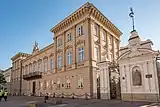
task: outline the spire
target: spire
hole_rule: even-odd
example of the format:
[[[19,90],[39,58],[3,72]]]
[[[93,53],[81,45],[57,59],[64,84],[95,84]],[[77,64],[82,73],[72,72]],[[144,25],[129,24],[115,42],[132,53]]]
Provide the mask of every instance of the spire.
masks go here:
[[[129,16],[130,16],[132,20],[132,24],[133,30],[131,32],[137,31],[135,30],[134,19],[134,13],[132,7],[130,7],[130,12]]]

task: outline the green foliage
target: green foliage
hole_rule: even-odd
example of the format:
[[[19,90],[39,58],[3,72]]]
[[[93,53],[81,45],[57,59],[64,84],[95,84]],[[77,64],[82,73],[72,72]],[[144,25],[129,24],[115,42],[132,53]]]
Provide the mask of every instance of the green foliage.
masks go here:
[[[1,73],[0,74],[0,84],[5,84],[6,82],[4,75]]]

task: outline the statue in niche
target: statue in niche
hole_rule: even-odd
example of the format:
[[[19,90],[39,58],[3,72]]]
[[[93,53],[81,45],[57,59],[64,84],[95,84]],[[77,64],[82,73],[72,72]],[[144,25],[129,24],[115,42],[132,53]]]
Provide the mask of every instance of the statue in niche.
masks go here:
[[[132,76],[133,86],[141,86],[142,84],[142,80],[141,73],[139,67],[134,67],[136,68],[133,68],[132,72]]]
[[[35,51],[39,50],[38,43],[37,44],[36,40],[33,48],[33,52],[37,52]]]

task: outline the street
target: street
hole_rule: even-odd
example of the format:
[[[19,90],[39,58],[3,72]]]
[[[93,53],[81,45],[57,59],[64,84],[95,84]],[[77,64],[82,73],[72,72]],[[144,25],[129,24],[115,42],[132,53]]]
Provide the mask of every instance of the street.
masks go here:
[[[33,101],[37,102],[37,106],[40,107],[100,107],[98,106],[103,107],[160,107],[160,104],[159,106],[155,103],[139,102],[126,102],[119,100],[99,100],[93,99],[89,100],[79,99],[63,99],[59,98],[58,100],[62,100],[62,104],[56,105],[52,103],[51,102],[55,100],[57,100],[57,97],[56,99],[50,98],[45,105],[43,98],[44,97],[36,97],[20,96],[9,96],[8,101],[6,102],[2,101],[1,103],[0,101],[0,107],[26,107],[30,106],[27,104],[32,101]]]

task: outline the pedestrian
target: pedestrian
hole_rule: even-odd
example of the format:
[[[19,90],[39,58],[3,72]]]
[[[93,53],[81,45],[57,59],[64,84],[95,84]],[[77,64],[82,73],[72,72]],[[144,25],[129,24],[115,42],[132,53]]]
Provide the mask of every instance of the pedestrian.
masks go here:
[[[4,94],[4,100],[7,101],[7,97],[8,93],[5,89]]]

